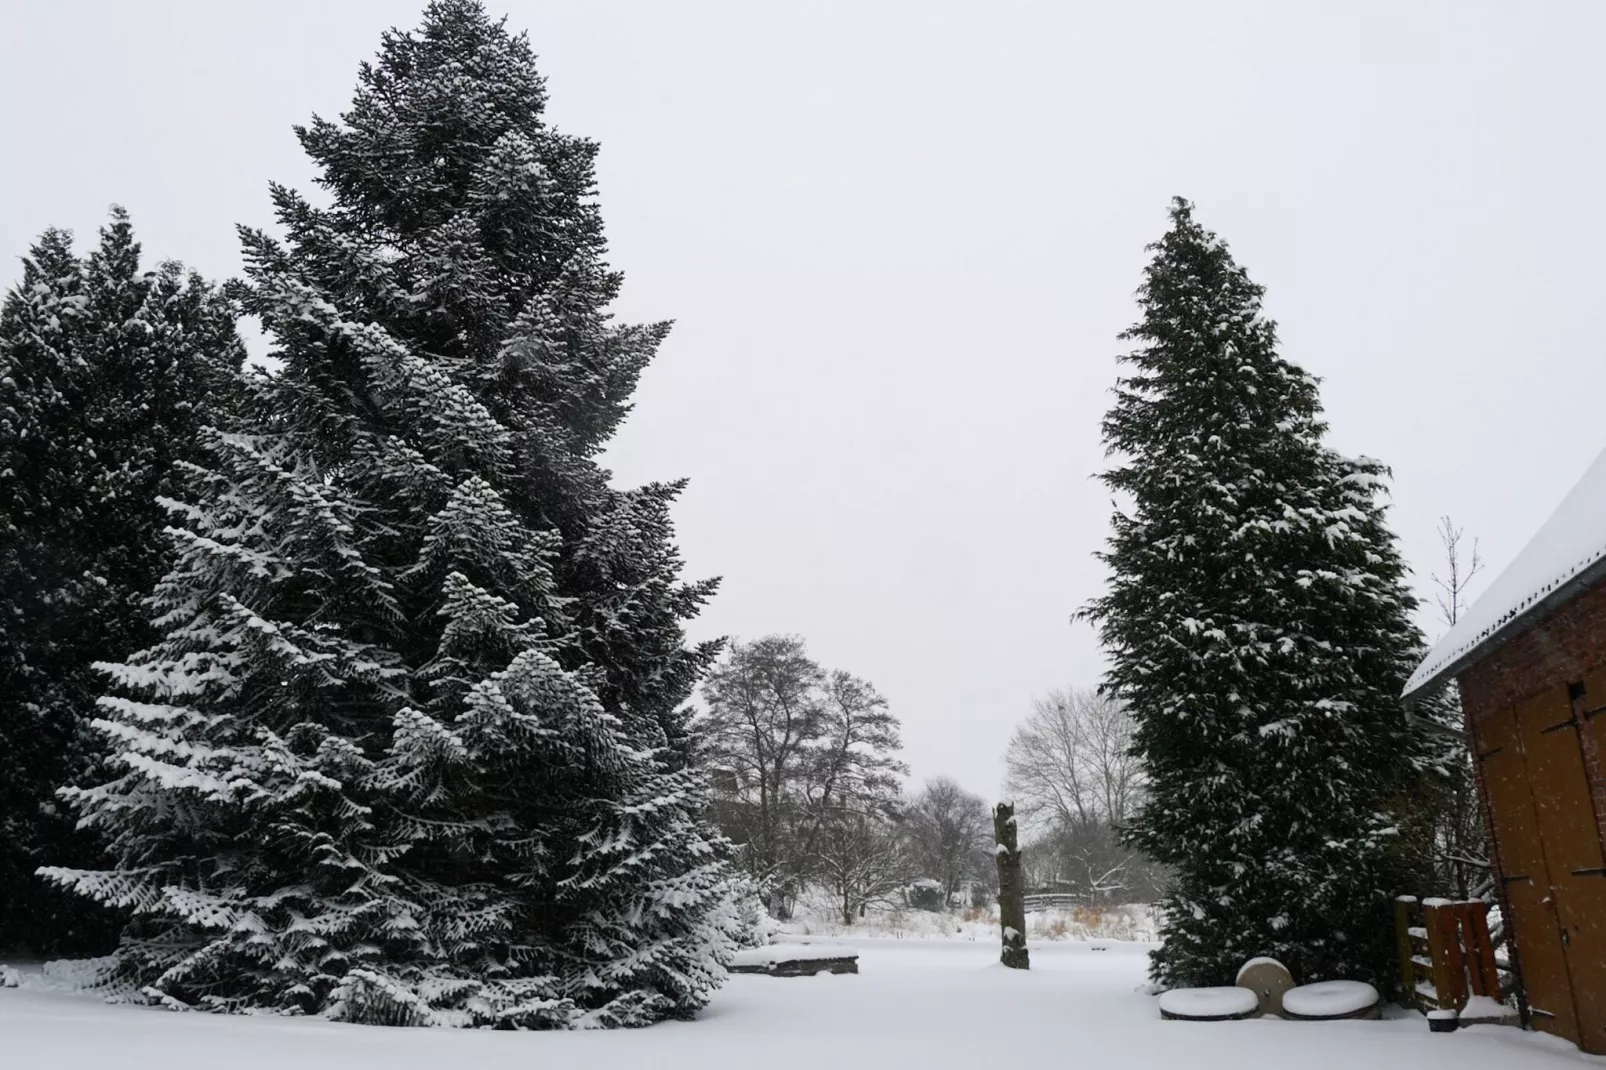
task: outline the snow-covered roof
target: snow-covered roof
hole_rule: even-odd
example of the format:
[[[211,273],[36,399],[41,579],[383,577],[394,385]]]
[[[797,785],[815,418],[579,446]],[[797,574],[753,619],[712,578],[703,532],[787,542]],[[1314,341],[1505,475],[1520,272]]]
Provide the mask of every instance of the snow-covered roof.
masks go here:
[[[1510,637],[1547,610],[1554,609],[1600,578],[1606,561],[1606,451],[1602,452],[1534,537],[1434,647],[1410,677],[1403,692],[1406,698],[1473,662],[1492,641]]]

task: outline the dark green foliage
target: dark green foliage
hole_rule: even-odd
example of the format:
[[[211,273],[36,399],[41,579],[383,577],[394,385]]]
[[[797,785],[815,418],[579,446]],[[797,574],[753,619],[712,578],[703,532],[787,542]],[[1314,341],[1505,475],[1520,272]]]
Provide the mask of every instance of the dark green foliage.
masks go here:
[[[1230,985],[1241,963],[1257,954],[1278,957],[1302,980],[1372,976],[1388,962],[1388,800],[1403,778],[1407,731],[1397,697],[1420,649],[1402,565],[1378,499],[1385,471],[1376,461],[1344,459],[1326,447],[1316,380],[1278,356],[1274,324],[1261,315],[1261,290],[1179,199],[1139,291],[1141,320],[1122,337],[1136,343],[1103,426],[1106,444],[1118,463],[1103,477],[1119,500],[1106,553],[1111,585],[1084,613],[1099,625],[1111,665],[1106,686],[1130,707],[1150,793],[1129,831],[1131,843],[1176,874],[1162,911],[1167,941],[1152,960],[1156,979],[1167,985]]]
[[[252,384],[238,433],[212,436],[216,463],[197,469],[174,519],[180,560],[156,590],[160,637],[115,669],[113,780],[71,794],[87,822],[117,837],[115,870],[53,869],[54,880],[136,916],[105,977],[116,990],[184,1007],[324,1014],[356,1022],[541,1028],[576,1024],[635,1025],[696,1012],[722,980],[737,919],[724,843],[704,825],[705,790],[683,704],[716,650],[687,645],[682,628],[713,588],[681,582],[668,511],[679,485],[616,490],[594,458],[625,413],[636,379],[668,329],[613,325],[606,310],[622,280],[609,268],[593,193],[594,144],[553,131],[542,119],[546,93],[528,44],[466,0],[431,3],[418,32],[388,34],[340,124],[318,120],[298,133],[333,201],[324,209],[279,186],[272,190],[284,241],[247,229],[245,308],[263,319],[283,371]]]
[[[1410,762],[1392,807],[1399,833],[1392,850],[1400,873],[1399,892],[1424,897],[1442,897],[1460,900],[1491,896],[1493,887],[1485,831],[1473,776],[1472,759],[1454,682],[1418,699],[1413,706]]]
[[[171,559],[157,495],[172,493],[176,465],[200,456],[199,429],[225,416],[243,358],[231,305],[198,277],[171,263],[143,273],[128,216],[116,209],[94,252],[78,258],[65,231],[48,231],[23,262],[23,277],[0,305],[0,945],[48,954],[95,950],[115,939],[117,919],[49,888],[32,874],[41,863],[86,864],[98,857],[93,839],[75,834],[55,800],[55,788],[90,776],[100,749],[86,729],[104,682],[90,664],[136,650],[153,636],[141,603]]]

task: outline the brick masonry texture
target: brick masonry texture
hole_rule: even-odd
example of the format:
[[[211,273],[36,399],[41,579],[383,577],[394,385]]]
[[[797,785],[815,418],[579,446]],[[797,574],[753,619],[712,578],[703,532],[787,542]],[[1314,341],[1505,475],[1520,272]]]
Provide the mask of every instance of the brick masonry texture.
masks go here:
[[[1462,672],[1458,679],[1464,714],[1472,727],[1499,711],[1554,687],[1587,681],[1590,685],[1577,715],[1606,705],[1606,581],[1602,581]],[[1584,725],[1582,715],[1580,736],[1599,832],[1606,843],[1606,763],[1599,744],[1602,733],[1598,725]],[[1589,720],[1606,718],[1604,711]]]

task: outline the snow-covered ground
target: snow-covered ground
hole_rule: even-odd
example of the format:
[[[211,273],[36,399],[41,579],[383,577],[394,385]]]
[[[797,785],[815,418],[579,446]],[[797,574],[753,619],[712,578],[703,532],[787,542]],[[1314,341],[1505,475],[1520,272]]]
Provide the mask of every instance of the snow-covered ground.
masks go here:
[[[0,1064],[44,1070],[339,1070],[435,1070],[440,1067],[506,1070],[649,1067],[653,1070],[708,1070],[729,1066],[761,1070],[972,1070],[992,1066],[1070,1066],[1101,1070],[1234,1070],[1246,1066],[1349,1070],[1410,1066],[1416,1070],[1557,1070],[1606,1067],[1606,1060],[1591,1058],[1551,1038],[1490,1025],[1434,1036],[1418,1015],[1377,1022],[1300,1023],[1264,1020],[1204,1024],[1160,1021],[1154,997],[1144,994],[1145,948],[1136,944],[1064,942],[1033,946],[1031,972],[1008,971],[996,963],[996,945],[966,940],[856,939],[843,941],[859,953],[861,974],[793,978],[735,975],[699,1019],[622,1032],[544,1034],[391,1029],[289,1019],[219,1017],[104,1004],[77,994],[0,988]]]

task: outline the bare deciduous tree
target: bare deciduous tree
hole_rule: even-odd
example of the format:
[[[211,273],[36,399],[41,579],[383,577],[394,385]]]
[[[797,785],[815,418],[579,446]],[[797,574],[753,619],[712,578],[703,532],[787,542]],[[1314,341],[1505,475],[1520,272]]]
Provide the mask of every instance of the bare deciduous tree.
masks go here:
[[[906,820],[916,868],[919,875],[942,883],[945,907],[961,887],[971,881],[980,881],[989,886],[996,882],[996,869],[993,861],[991,816],[986,801],[966,791],[950,778],[939,777],[929,780],[907,809]]]
[[[1443,888],[1462,898],[1487,892],[1490,867],[1471,763],[1462,732],[1462,713],[1457,689],[1446,687],[1438,699],[1438,722],[1450,732],[1447,743],[1450,753],[1445,762],[1434,829],[1436,865],[1443,874]],[[1439,532],[1445,560],[1445,577],[1432,576],[1440,591],[1437,601],[1445,624],[1453,628],[1467,609],[1467,587],[1483,568],[1477,540],[1474,536],[1469,552],[1462,551],[1464,532],[1448,515],[1441,517]]]
[[[711,764],[728,775],[726,805],[716,815],[728,836],[743,846],[750,871],[762,882],[771,882],[786,865],[785,829],[795,821],[796,792],[792,788],[809,758],[808,747],[819,737],[824,719],[819,693],[824,674],[807,656],[801,638],[793,636],[770,636],[744,644],[734,644],[727,658],[710,672],[702,690],[709,712],[702,725]]]
[[[899,792],[899,778],[908,768],[892,755],[901,748],[898,719],[889,711],[886,701],[868,682],[836,669],[825,676],[821,689],[819,735],[807,745],[810,762],[804,769],[803,791],[811,811],[821,814],[842,810],[884,811]]]
[[[1075,827],[1056,823],[1033,839],[1026,853],[1028,883],[1034,891],[1067,893],[1093,904],[1152,901],[1162,893],[1162,871],[1140,853],[1122,845],[1117,829],[1103,824]]]
[[[1407,787],[1397,805],[1400,830],[1398,847],[1417,894],[1448,895],[1462,899],[1488,891],[1490,874],[1485,837],[1462,720],[1458,690],[1448,685],[1418,704],[1413,722],[1420,734],[1420,753],[1412,762],[1418,779]],[[1452,628],[1466,612],[1468,587],[1484,567],[1475,538],[1467,549],[1464,531],[1445,515],[1437,528],[1443,552],[1443,573],[1432,573],[1441,622]]]
[[[1478,542],[1474,536],[1469,553],[1463,554],[1461,547],[1464,536],[1464,529],[1456,527],[1450,516],[1441,517],[1438,531],[1445,556],[1445,577],[1435,573],[1431,579],[1440,590],[1435,599],[1445,623],[1451,627],[1457,623],[1467,606],[1466,591],[1471,582],[1483,568]]]
[[[816,876],[831,893],[845,924],[851,924],[869,906],[893,903],[893,894],[908,882],[910,874],[909,860],[904,837],[893,821],[880,814],[842,811],[822,821],[816,848]]]
[[[1139,760],[1130,753],[1133,725],[1127,710],[1116,700],[1087,688],[1056,691],[1035,702],[1033,711],[1016,730],[1006,755],[1007,785],[1036,833],[1028,858],[1028,878],[1037,890],[1060,890],[1094,902],[1152,898],[1157,892],[1158,871],[1149,861],[1120,842],[1120,829],[1141,801],[1144,780]]]
[[[1041,823],[1048,821],[1069,826],[1121,825],[1131,813],[1143,786],[1138,760],[1130,753],[1132,720],[1120,702],[1089,689],[1058,690],[1034,702],[1034,710],[1015,731],[1006,756],[1008,790],[1031,817]]]
[[[770,636],[733,645],[727,658],[711,671],[702,692],[708,710],[702,721],[708,764],[713,768],[716,793],[714,820],[741,849],[748,869],[768,891],[769,909],[784,918],[803,883],[818,876],[825,836],[846,815],[889,815],[895,807],[900,775],[907,770],[894,754],[901,746],[898,721],[871,684],[844,671],[826,671],[808,657],[801,637]]]

